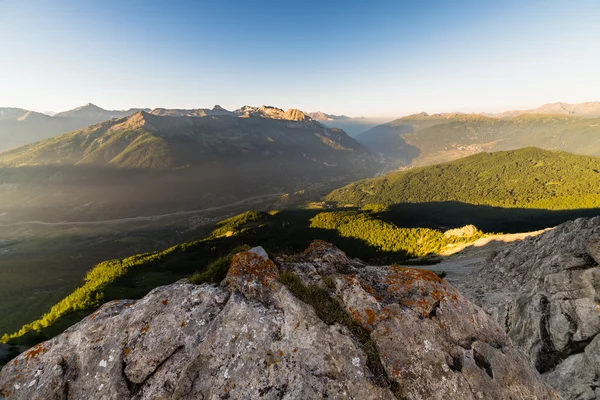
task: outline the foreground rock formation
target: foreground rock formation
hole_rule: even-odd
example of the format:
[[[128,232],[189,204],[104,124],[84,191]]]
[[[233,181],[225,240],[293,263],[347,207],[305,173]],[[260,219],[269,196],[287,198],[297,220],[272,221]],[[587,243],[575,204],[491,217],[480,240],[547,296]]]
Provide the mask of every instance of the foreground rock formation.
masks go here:
[[[511,245],[481,264],[479,271],[463,283],[462,289],[495,318],[515,344],[527,351],[533,363],[549,384],[556,388],[564,399],[600,399],[600,292],[600,217],[589,219],[579,219],[565,223],[550,231]]]
[[[179,283],[157,288],[141,300],[112,302],[52,340],[42,343],[17,357],[0,372],[0,395],[8,399],[315,399],[320,398],[347,399],[552,399],[558,397],[545,384],[524,353],[512,346],[507,336],[489,316],[432,272],[391,266],[384,267],[366,266],[325,242],[315,242],[302,254],[272,261],[261,247],[235,255],[226,280],[219,287]]]

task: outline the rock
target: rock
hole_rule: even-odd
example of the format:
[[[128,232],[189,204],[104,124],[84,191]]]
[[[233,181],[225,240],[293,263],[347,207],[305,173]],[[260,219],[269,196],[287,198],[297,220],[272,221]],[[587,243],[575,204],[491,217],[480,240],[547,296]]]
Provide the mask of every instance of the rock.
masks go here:
[[[600,359],[600,348],[597,344],[597,336],[600,331],[600,311],[598,300],[600,296],[600,269],[598,265],[599,251],[600,217],[589,219],[579,219],[565,223],[548,232],[510,245],[491,259],[481,263],[479,270],[461,285],[461,289],[493,316],[508,334],[513,343],[524,349],[529,355],[533,363],[549,384],[556,388],[564,399],[596,398],[597,394]]]
[[[477,228],[473,225],[472,224],[459,228],[451,229],[444,232],[444,238],[461,237],[470,237],[474,235],[479,232]]]
[[[525,354],[512,346],[507,336],[490,317],[460,294],[456,289],[430,272],[393,266],[375,267],[350,259],[338,249],[323,242],[315,242],[303,254],[271,260],[261,247],[235,255],[224,285],[217,286],[180,283],[158,288],[139,301],[108,302],[96,312],[52,340],[42,343],[17,357],[0,371],[0,396],[10,399],[230,399],[311,399],[315,398],[358,399],[485,399],[557,398],[529,363]],[[319,291],[329,297],[327,302],[341,310],[334,320],[320,318],[321,305],[298,297],[282,281],[284,273],[310,287],[305,293]]]
[[[590,238],[589,238],[587,242],[587,250],[590,255],[596,262],[596,263],[600,264],[600,236],[594,236]]]

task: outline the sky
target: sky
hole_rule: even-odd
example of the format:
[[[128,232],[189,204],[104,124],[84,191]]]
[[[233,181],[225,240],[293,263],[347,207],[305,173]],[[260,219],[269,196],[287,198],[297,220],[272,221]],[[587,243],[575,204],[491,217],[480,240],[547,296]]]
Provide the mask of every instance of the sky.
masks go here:
[[[546,103],[600,101],[600,0],[487,0],[457,1],[401,0],[239,1],[65,0],[0,0],[0,107],[18,107],[42,112],[67,110],[89,102],[108,109],[125,109],[133,107],[198,108],[218,104],[231,110],[244,105],[265,105],[354,116],[401,116],[416,112],[495,112],[536,107]]]

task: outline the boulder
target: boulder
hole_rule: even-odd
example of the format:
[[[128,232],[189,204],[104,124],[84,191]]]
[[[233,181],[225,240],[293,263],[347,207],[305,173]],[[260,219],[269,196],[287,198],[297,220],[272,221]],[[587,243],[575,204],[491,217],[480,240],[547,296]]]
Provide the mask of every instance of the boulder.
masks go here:
[[[523,353],[512,346],[507,336],[489,316],[459,293],[454,287],[431,272],[394,266],[374,267],[348,258],[343,252],[325,242],[315,242],[302,254],[271,260],[261,247],[234,256],[226,280],[219,286],[178,283],[157,288],[140,300],[111,302],[55,338],[39,345],[20,355],[0,371],[0,395],[8,399],[256,399],[311,399],[315,398],[358,399],[519,399],[526,398],[553,399],[557,396],[542,380]],[[320,303],[311,296],[319,294]]]
[[[535,367],[554,388],[566,399],[588,399],[600,397],[600,348],[597,337],[600,330],[600,269],[598,265],[599,253],[600,216],[589,219],[583,218],[568,222],[536,237],[529,237],[518,243],[510,244],[492,258],[480,263],[478,271],[461,284],[461,290],[492,315],[507,333],[513,343],[526,351]]]

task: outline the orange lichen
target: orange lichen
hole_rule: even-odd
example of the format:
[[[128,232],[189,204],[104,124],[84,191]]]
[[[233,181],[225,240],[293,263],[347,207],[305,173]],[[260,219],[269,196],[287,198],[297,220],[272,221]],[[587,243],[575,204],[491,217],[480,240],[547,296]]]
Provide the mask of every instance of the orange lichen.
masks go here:
[[[235,285],[240,279],[250,284],[255,282],[261,285],[274,288],[274,283],[279,277],[279,271],[271,259],[265,259],[256,253],[249,251],[233,255],[230,269],[226,278],[228,283]]]
[[[52,345],[51,344],[47,344],[48,348],[44,347],[46,346],[46,342],[37,345],[31,348],[30,350],[26,352],[24,356],[26,360],[30,360],[36,357],[41,354],[45,353],[49,350]]]
[[[150,328],[149,324],[147,324],[143,327],[142,327],[140,331],[141,335],[145,335],[149,329]]]
[[[281,349],[279,352],[279,356],[282,357],[283,357],[284,353]]]
[[[293,351],[295,353],[299,350],[296,348],[294,348]]]
[[[365,313],[367,316],[366,323],[369,325],[373,325],[373,324],[375,321],[375,311],[370,308],[365,308]]]
[[[186,326],[186,322],[184,321],[181,322],[181,327],[185,327]]]
[[[165,298],[165,299],[160,302],[164,305],[167,305],[168,303],[168,298]]]
[[[131,351],[131,349],[129,348],[125,348],[123,352],[126,357]]]

